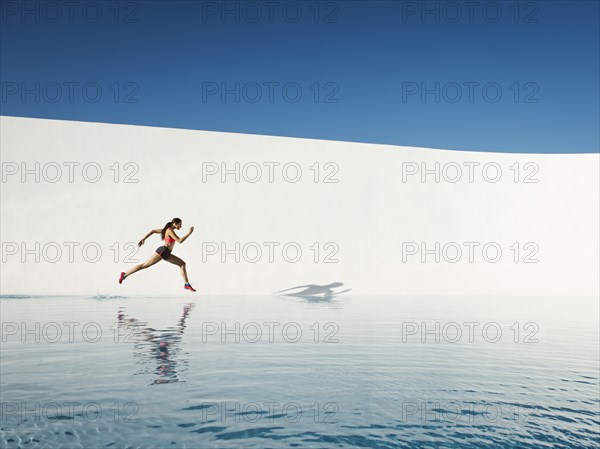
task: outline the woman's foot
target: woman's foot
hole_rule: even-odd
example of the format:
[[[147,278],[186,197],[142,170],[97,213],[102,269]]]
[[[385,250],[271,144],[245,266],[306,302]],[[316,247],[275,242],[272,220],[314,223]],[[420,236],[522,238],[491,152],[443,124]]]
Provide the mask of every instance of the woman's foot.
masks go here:
[[[196,291],[191,285],[192,284],[184,284],[184,288],[187,290],[189,290],[193,292],[197,292]]]
[[[121,284],[126,277],[126,276],[125,272],[121,272],[119,280],[119,284]]]

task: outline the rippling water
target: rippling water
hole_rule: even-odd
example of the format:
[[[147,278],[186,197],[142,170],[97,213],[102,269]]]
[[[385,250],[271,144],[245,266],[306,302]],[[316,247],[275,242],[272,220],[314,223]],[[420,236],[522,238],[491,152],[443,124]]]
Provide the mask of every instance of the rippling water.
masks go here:
[[[372,448],[599,447],[600,430],[598,298],[404,297],[339,297],[327,299],[283,297],[204,297],[191,295],[179,298],[69,297],[31,297],[15,295],[1,298],[2,336],[0,390],[1,400],[0,447],[52,448],[189,447],[286,447],[313,448],[366,447]]]

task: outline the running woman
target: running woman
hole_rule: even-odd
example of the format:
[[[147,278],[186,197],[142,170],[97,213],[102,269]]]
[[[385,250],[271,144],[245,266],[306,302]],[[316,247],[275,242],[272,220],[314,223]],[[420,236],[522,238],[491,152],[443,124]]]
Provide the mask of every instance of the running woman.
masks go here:
[[[161,229],[152,229],[137,245],[141,247],[145,242],[145,240],[153,234],[161,234],[161,238],[166,243],[155,250],[157,251],[145,262],[137,265],[127,272],[120,273],[119,283],[121,284],[125,278],[136,272],[150,267],[158,262],[162,259],[167,261],[180,267],[182,276],[185,282],[184,288],[193,292],[197,291],[190,285],[186,269],[186,263],[178,257],[172,254],[172,252],[175,242],[182,243],[193,233],[195,227],[191,227],[188,233],[182,237],[178,237],[175,231],[181,229],[183,221],[179,218],[174,218]]]

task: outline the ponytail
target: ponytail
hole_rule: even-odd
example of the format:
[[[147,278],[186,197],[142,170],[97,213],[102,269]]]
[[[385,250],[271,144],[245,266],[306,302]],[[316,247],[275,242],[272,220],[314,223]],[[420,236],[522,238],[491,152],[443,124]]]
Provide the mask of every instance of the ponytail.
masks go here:
[[[163,228],[161,232],[161,239],[164,240],[166,231],[174,225],[172,224],[176,224],[181,223],[182,220],[179,218],[173,218],[172,220],[167,223],[166,224]]]

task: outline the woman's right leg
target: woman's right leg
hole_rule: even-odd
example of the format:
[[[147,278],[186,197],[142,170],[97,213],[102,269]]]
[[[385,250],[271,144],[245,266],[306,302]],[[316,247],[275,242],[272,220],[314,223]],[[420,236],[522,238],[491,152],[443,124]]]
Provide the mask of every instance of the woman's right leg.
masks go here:
[[[160,254],[156,253],[154,253],[147,261],[141,264],[139,264],[135,266],[127,272],[125,274],[126,277],[140,270],[148,268],[153,265],[160,261],[162,258]]]
[[[182,277],[183,277],[185,283],[189,285],[189,281],[186,268],[186,264],[183,260],[178,257],[171,254],[166,260],[171,263],[176,265],[180,267]]]

